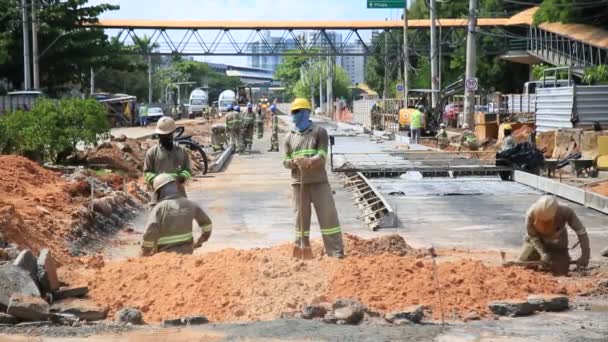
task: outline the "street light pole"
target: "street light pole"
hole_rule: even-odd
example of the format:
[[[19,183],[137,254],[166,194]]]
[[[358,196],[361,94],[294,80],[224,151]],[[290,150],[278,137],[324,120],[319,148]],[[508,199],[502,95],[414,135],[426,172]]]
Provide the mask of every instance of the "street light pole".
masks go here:
[[[27,9],[28,5],[28,0],[22,0],[22,14],[23,46],[24,72],[24,90],[31,90],[31,75],[30,64],[31,60],[30,53],[30,47],[28,13]]]
[[[431,74],[431,87],[433,91],[431,95],[432,102],[432,107],[436,109],[438,98],[438,94],[436,93],[439,88],[438,57],[437,40],[436,23],[437,13],[436,4],[436,0],[430,0],[430,35],[431,33],[430,42],[431,43],[430,50]]]
[[[37,90],[40,88],[40,79],[39,64],[38,41],[38,25],[37,8],[37,4],[36,0],[31,0],[32,35],[32,42],[33,76],[33,88]]]
[[[464,115],[464,122],[468,124],[472,130],[474,126],[474,124],[475,91],[467,89],[466,81],[475,78],[476,72],[476,38],[477,12],[478,0],[469,0],[469,16],[467,40],[466,61],[465,92]]]
[[[404,18],[403,33],[403,48],[404,60],[403,75],[404,85],[403,83],[404,89],[404,108],[408,108],[409,86],[409,52],[407,32],[408,28],[408,19],[407,15],[408,1],[406,0],[404,2],[403,20]]]

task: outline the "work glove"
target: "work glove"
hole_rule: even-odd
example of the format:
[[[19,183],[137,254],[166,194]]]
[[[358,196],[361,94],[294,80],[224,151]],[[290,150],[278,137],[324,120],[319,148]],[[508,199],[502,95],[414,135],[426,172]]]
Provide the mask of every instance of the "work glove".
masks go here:
[[[197,241],[194,245],[194,248],[199,248],[201,247],[203,243],[208,241],[211,235],[211,231],[207,232],[203,232],[199,239]]]
[[[309,158],[302,157],[298,157],[294,159],[294,162],[298,168],[303,169],[307,169],[311,168],[312,164],[312,160]]]
[[[183,175],[179,174],[180,175],[177,175],[175,179],[177,180],[175,181],[181,184],[185,183],[186,179]]]
[[[146,256],[150,256],[154,254],[154,248],[150,247],[142,247],[141,255],[144,257]]]
[[[543,253],[541,256],[541,262],[548,265],[551,263],[551,257],[549,253]]]
[[[580,244],[581,252],[581,256],[577,261],[576,263],[578,268],[584,268],[588,267],[590,256],[590,248],[589,239],[587,234],[586,234],[578,236],[578,237]]]

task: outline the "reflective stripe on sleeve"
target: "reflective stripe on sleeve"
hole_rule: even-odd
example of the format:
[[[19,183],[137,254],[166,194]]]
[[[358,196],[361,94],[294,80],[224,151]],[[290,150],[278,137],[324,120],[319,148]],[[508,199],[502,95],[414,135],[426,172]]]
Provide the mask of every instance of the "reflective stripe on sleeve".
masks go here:
[[[324,235],[332,235],[336,234],[341,233],[341,227],[334,227],[336,228],[321,229],[321,234]]]
[[[159,238],[158,243],[158,245],[164,245],[178,243],[182,242],[186,242],[193,239],[193,235],[191,231],[189,233],[174,235]]]

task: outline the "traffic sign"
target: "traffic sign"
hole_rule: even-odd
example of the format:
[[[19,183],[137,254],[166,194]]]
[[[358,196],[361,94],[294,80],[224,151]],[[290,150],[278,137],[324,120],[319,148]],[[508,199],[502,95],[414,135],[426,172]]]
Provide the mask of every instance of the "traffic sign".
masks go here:
[[[396,86],[396,90],[399,92],[403,92],[404,91],[404,87],[403,84],[397,84]]]
[[[466,80],[465,85],[466,90],[471,91],[477,91],[478,87],[478,78],[471,78]]]
[[[367,8],[375,9],[381,9],[400,8],[404,8],[405,6],[405,1],[407,0],[367,0]]]

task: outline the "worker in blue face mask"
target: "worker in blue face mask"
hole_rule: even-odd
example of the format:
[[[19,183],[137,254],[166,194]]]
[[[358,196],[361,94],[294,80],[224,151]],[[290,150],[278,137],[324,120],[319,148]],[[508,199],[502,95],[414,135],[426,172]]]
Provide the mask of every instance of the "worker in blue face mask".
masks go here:
[[[293,197],[296,214],[296,234],[295,245],[299,246],[310,247],[309,241],[311,217],[311,203],[314,207],[320,226],[326,253],[327,255],[340,258],[344,257],[342,233],[333,197],[333,193],[328,181],[325,165],[329,142],[327,131],[322,127],[313,123],[310,119],[311,105],[307,99],[298,98],[293,102],[291,110],[291,118],[295,128],[287,134],[284,143],[285,156],[283,162],[285,167],[291,170]]]

